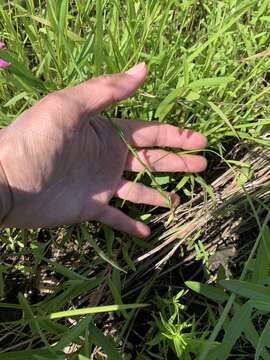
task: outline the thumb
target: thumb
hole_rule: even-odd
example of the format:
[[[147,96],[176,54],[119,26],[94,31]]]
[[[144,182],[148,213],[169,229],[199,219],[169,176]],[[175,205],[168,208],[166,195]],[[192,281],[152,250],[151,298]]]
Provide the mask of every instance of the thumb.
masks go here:
[[[145,63],[139,63],[124,73],[120,73],[109,75],[99,76],[98,78],[86,81],[72,88],[64,90],[70,95],[74,96],[79,103],[82,111],[90,114],[94,114],[99,112],[119,101],[127,98],[133,94],[145,81],[147,74],[147,69]]]

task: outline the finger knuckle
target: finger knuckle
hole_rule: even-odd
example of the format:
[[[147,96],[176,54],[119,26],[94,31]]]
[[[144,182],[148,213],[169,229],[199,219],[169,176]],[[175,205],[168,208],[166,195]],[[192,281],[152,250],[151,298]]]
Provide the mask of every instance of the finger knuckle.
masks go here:
[[[43,98],[41,99],[40,104],[42,104],[48,106],[59,106],[64,105],[62,104],[66,102],[66,96],[63,92],[59,91],[55,91],[47,95]]]
[[[117,102],[120,100],[118,96],[117,95],[118,93],[117,88],[118,90],[118,85],[116,80],[114,76],[110,75],[104,75],[99,78],[99,80],[101,85],[103,89],[103,93],[106,98],[112,102],[112,103]]]

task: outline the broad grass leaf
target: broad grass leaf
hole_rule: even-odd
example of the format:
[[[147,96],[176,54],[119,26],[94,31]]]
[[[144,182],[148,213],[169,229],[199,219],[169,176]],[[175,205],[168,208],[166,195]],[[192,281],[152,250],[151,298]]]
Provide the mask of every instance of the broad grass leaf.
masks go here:
[[[185,97],[186,100],[191,101],[195,101],[199,99],[200,98],[200,94],[198,92],[190,91]]]
[[[157,108],[155,116],[163,120],[173,107],[174,106],[174,102],[177,98],[182,96],[185,90],[183,87],[183,86],[177,88],[172,90],[162,101]]]
[[[221,77],[205,78],[196,80],[190,83],[188,87],[194,90],[198,90],[202,88],[211,88],[225,86],[229,83],[233,81],[234,81],[234,77],[228,76],[230,77]]]
[[[250,301],[253,307],[258,310],[262,312],[270,312],[270,304],[269,302],[259,301],[254,301],[252,300]]]
[[[206,297],[211,300],[215,301],[219,303],[222,303],[228,300],[228,296],[223,290],[223,289],[212,286],[207,284],[203,284],[198,282],[192,281],[188,281],[184,284],[192,290],[201,295]]]
[[[39,304],[39,308],[46,312],[49,307],[51,312],[60,308],[62,308],[68,303],[74,299],[78,296],[81,296],[94,289],[99,287],[104,280],[102,277],[96,278],[90,278],[87,280],[69,280],[64,283],[61,287],[57,289],[59,291],[54,293],[54,296],[50,299]]]
[[[57,10],[58,5],[55,1],[51,0],[47,0],[47,15],[51,24],[54,29],[55,33],[56,33],[60,30],[58,25]]]
[[[65,354],[64,354],[60,352],[54,352],[54,356],[52,359],[52,353],[51,349],[45,348],[39,348],[41,349],[29,350],[25,350],[10,352],[5,353],[1,353],[0,358],[2,360],[36,360],[38,356],[41,358],[45,358],[57,360],[65,360]]]
[[[126,64],[126,59],[122,56],[121,51],[121,50],[118,45],[114,35],[113,34],[110,30],[109,28],[108,30],[108,34],[109,34],[112,45],[111,44],[112,48],[114,54],[115,60],[117,63],[118,67],[117,71],[119,71],[124,68],[124,67]]]
[[[122,251],[123,257],[126,262],[131,270],[136,271],[136,268],[134,263],[129,254],[129,248],[127,244],[124,244],[122,247]]]
[[[103,42],[103,12],[102,14],[103,6],[103,2],[100,0],[96,0],[96,15],[95,36],[95,44],[94,51],[95,67],[96,75],[100,75],[102,73],[103,53],[103,47],[104,49]]]
[[[208,103],[214,112],[225,122],[232,131],[235,136],[235,137],[239,139],[239,136],[232,124],[230,122],[226,115],[225,115],[219,107],[212,102],[210,101],[208,101]]]
[[[29,324],[31,331],[33,335],[38,335],[46,346],[49,346],[48,342],[45,336],[40,328],[38,321],[38,318],[34,315],[30,306],[27,300],[22,293],[18,293],[18,298],[19,302],[23,309],[25,321]],[[55,353],[53,349],[51,349],[51,353]]]
[[[114,302],[118,304],[123,304],[121,296],[121,283],[118,287],[117,281],[113,281],[113,279],[109,279],[108,282],[109,288],[111,292]],[[123,314],[126,318],[128,315],[126,311],[123,311]]]
[[[59,31],[62,35],[65,34],[68,26],[68,0],[62,0],[61,3],[59,13]]]
[[[19,101],[23,99],[28,100],[28,95],[26,91],[22,91],[24,92],[21,92],[14,96],[2,106],[7,108],[13,106]]]
[[[91,335],[94,339],[95,344],[99,346],[100,346],[107,355],[109,360],[121,360],[122,358],[118,352],[115,345],[112,340],[111,338],[107,338],[102,332],[102,331],[98,329],[93,323],[89,324],[89,330]]]
[[[227,359],[229,356],[232,348],[241,334],[244,330],[250,320],[252,312],[252,306],[247,302],[236,310],[234,315],[231,320],[228,327],[226,329],[225,334],[223,337],[222,342],[218,350],[215,354],[215,359]]]
[[[77,34],[69,30],[67,30],[67,37],[69,37],[71,41],[72,40],[76,42],[83,43],[85,42],[85,39],[84,39]],[[49,27],[53,27],[52,26],[49,20],[42,18],[39,16],[34,15],[30,15],[29,17],[37,22]]]
[[[196,174],[195,178],[194,178],[197,183],[199,183],[204,191],[209,194],[210,197],[213,202],[216,202],[216,196],[214,192],[212,187],[206,183],[206,182],[200,175]]]
[[[176,186],[174,190],[177,191],[183,188],[190,179],[190,176],[188,175],[184,175],[181,179]]]
[[[269,274],[270,260],[270,231],[268,226],[264,226],[266,227],[263,227],[259,246],[258,247],[254,268],[252,279],[252,282],[264,285],[266,279]]]
[[[78,359],[79,360],[89,360],[91,359],[81,354],[79,354]]]
[[[33,335],[37,335],[41,332],[40,331],[36,318],[35,318],[30,306],[28,302],[22,293],[19,293],[18,295],[18,299],[21,306],[23,310],[24,318],[29,324],[30,327]]]
[[[114,261],[107,256],[104,252],[97,244],[94,238],[88,232],[85,227],[81,226],[81,229],[84,236],[89,242],[96,252],[102,259],[110,264],[110,265],[118,270],[123,272],[126,273],[126,271],[122,268]]]
[[[1,268],[0,269],[0,298],[3,298],[5,295],[5,285],[4,281],[3,272]]]
[[[187,58],[184,54],[183,59],[183,69],[184,81],[184,85],[186,88],[189,84],[189,65],[190,65],[188,61],[187,62]]]
[[[92,316],[87,316],[87,317],[81,320],[72,328],[69,331],[66,335],[60,339],[58,343],[54,346],[54,350],[58,351],[60,350],[61,351],[72,342],[76,342],[79,336],[83,336],[90,323],[92,319]]]
[[[244,329],[243,328],[243,332],[246,338],[251,344],[255,350],[257,348],[260,337],[252,321],[252,318],[250,318],[247,322],[247,323]],[[270,360],[270,355],[266,349],[263,349],[261,353],[261,357],[265,360]],[[235,302],[234,304],[234,308],[237,309],[241,310],[240,309],[241,306],[239,305]],[[253,307],[254,307],[252,301],[249,301],[250,306]]]
[[[8,303],[0,302],[0,306],[1,308],[14,309],[18,309],[22,310],[24,308],[19,304],[12,304]]]
[[[153,186],[157,184],[160,185],[165,185],[169,183],[170,183],[172,177],[169,175],[162,175],[156,174],[155,177],[155,182],[152,181],[151,184],[151,186]]]
[[[45,320],[38,320],[38,323],[41,329],[46,331],[52,334],[59,335],[63,335],[67,332],[69,332],[69,328],[65,327],[65,326],[54,321],[47,319],[43,319]]]
[[[50,320],[51,319],[57,319],[67,317],[78,316],[83,315],[100,313],[116,311],[120,311],[130,309],[135,309],[143,307],[148,306],[148,304],[123,304],[119,305],[110,305],[94,307],[82,308],[73,310],[69,310],[52,313],[48,316]]]
[[[255,359],[255,360],[259,360],[263,350],[265,347],[269,347],[270,345],[270,319],[269,319],[266,324],[258,342],[258,344],[256,348]]]
[[[103,225],[103,229],[105,238],[107,251],[106,251],[111,258],[113,255],[113,245],[115,238],[114,234],[114,230],[110,227],[106,225]]]
[[[74,271],[69,269],[63,265],[58,263],[54,261],[44,259],[52,266],[52,267],[54,271],[66,277],[67,279],[72,280],[81,280],[85,281],[90,280],[86,277],[81,275]]]
[[[231,291],[236,294],[252,300],[256,300],[264,302],[269,302],[270,304],[270,289],[269,287],[265,287],[261,285],[239,280],[223,280],[219,282],[221,286]]]

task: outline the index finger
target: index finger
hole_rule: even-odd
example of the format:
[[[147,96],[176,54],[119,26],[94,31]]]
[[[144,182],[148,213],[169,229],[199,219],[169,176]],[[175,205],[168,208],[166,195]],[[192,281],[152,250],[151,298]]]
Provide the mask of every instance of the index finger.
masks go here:
[[[116,123],[122,130],[130,144],[134,145],[137,147],[152,147],[156,146],[163,147],[173,147],[187,150],[202,149],[207,146],[207,138],[203,135],[194,131],[186,129],[181,129],[175,126],[167,124],[162,124],[156,121],[152,121],[128,120],[117,119]]]

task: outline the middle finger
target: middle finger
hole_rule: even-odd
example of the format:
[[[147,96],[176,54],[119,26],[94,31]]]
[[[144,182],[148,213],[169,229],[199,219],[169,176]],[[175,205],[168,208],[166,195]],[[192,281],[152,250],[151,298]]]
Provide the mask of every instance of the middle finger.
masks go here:
[[[146,149],[136,151],[139,161],[133,154],[129,153],[127,160],[125,169],[129,171],[140,172],[144,170],[147,166],[151,171],[162,172],[199,172],[204,171],[207,166],[207,162],[205,158],[199,155],[182,154],[178,154],[172,153],[164,150]]]

